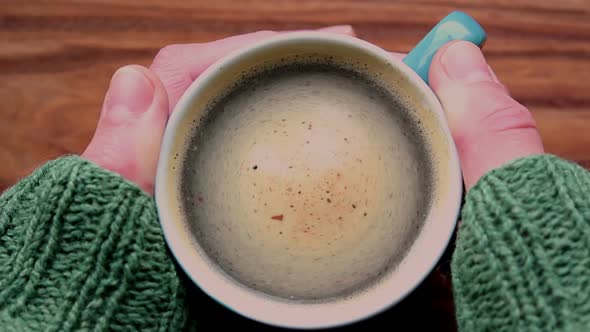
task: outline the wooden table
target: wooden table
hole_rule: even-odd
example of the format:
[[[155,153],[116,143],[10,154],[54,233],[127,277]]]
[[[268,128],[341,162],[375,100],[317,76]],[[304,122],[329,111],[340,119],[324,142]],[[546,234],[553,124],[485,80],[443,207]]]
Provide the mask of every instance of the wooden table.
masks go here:
[[[159,49],[167,44],[210,41],[232,35],[263,29],[275,30],[309,28],[348,23],[354,25],[359,36],[390,50],[407,52],[436,21],[453,9],[464,9],[482,23],[490,35],[484,52],[500,79],[504,81],[516,98],[531,109],[538,123],[547,151],[577,162],[590,169],[590,0],[407,0],[403,1],[373,0],[282,0],[272,1],[250,0],[222,0],[206,1],[166,0],[42,1],[0,0],[0,191],[13,184],[32,169],[50,158],[69,153],[80,153],[92,137],[103,97],[112,74],[121,65],[136,63],[148,66]],[[348,328],[352,330],[359,328],[374,330],[377,324],[413,326],[415,330],[454,330],[455,326],[447,269],[448,254],[434,274],[402,304],[372,319]],[[230,322],[267,329],[229,312],[198,291],[193,290],[194,305],[203,309],[196,315],[203,328]]]

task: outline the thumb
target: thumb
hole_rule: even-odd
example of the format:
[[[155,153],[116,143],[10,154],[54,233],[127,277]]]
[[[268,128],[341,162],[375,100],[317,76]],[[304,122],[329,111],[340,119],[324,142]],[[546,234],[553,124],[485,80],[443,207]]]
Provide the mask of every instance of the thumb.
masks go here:
[[[161,141],[168,116],[168,100],[163,86],[159,79],[146,68],[136,65],[121,67],[113,76],[103,106],[95,134],[82,156],[104,168],[120,174],[125,178],[135,183],[145,191],[151,194],[153,189],[156,167]]]
[[[472,43],[461,41],[449,43],[439,50],[433,59],[429,74],[430,84],[444,107],[448,123],[459,153],[465,184],[468,191],[480,177],[491,170],[518,158],[530,155],[543,153],[542,142],[532,115],[526,108],[511,97],[506,89],[498,80],[486,62],[480,49]]]

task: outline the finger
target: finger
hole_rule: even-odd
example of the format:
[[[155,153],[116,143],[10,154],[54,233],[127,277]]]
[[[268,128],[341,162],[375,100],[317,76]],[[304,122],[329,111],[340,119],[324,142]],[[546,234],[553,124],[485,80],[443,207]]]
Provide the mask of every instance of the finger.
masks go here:
[[[135,65],[121,67],[113,76],[103,106],[95,134],[82,156],[106,169],[117,173],[140,186],[145,192],[152,193],[160,145],[168,115],[168,102],[164,87],[157,77],[146,68]]]
[[[402,58],[405,58],[406,54],[404,53],[393,52],[389,52],[391,56],[395,59],[400,60],[400,61],[404,59]]]
[[[339,34],[354,36],[356,36],[356,34],[352,26],[348,25],[335,25],[337,26],[332,26],[315,29],[305,29],[280,31],[279,33],[301,32],[302,31],[316,31],[332,33]]]
[[[216,61],[234,50],[244,47],[250,44],[279,34],[281,32],[267,31],[261,31],[230,37],[209,43],[187,44],[179,44],[166,46],[158,52],[150,68],[162,81],[166,89],[169,99],[169,108],[170,113],[182,95],[192,82],[207,68]],[[354,31],[352,27],[348,25],[344,25],[317,29],[320,31],[354,36]]]
[[[471,188],[481,176],[493,169],[501,166],[517,158],[543,153],[542,142],[534,120],[531,114],[526,108],[511,97],[506,89],[499,81],[485,60],[479,48],[472,43],[461,41],[445,45],[434,57],[429,74],[430,84],[443,105],[448,122],[459,153],[466,187]]]

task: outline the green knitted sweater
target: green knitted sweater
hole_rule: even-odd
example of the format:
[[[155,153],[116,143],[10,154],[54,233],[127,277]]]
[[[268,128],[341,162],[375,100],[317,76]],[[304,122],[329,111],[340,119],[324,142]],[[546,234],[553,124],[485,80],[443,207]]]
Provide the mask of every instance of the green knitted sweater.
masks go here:
[[[590,199],[590,174],[580,167],[552,156],[537,156],[518,160],[486,174],[467,194],[452,264],[452,277],[458,323],[461,331],[590,331]]]
[[[48,163],[7,191],[0,197],[0,331],[179,331],[185,321],[184,291],[166,247],[158,221],[154,201],[137,187],[118,176],[78,157],[64,157]]]
[[[187,314],[184,290],[165,245],[158,223],[154,201],[129,182],[78,157],[64,157],[48,163],[0,196],[0,331],[179,331],[185,325]],[[545,155],[521,159],[487,174],[467,194],[452,264],[453,283],[458,323],[460,331],[590,331],[590,199],[590,174],[580,167],[552,156]]]

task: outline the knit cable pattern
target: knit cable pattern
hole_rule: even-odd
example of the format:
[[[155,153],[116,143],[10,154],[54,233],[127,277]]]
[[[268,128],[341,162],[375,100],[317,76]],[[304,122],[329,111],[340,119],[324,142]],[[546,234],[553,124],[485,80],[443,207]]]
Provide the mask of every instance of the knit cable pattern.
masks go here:
[[[590,174],[579,166],[549,155],[541,155],[518,160],[485,175],[467,194],[452,264],[453,284],[458,323],[461,331],[590,331],[590,199]]]
[[[166,247],[158,221],[153,199],[138,188],[120,177],[78,157],[70,156],[49,162],[0,196],[0,331],[180,331],[186,319],[184,291]]]

